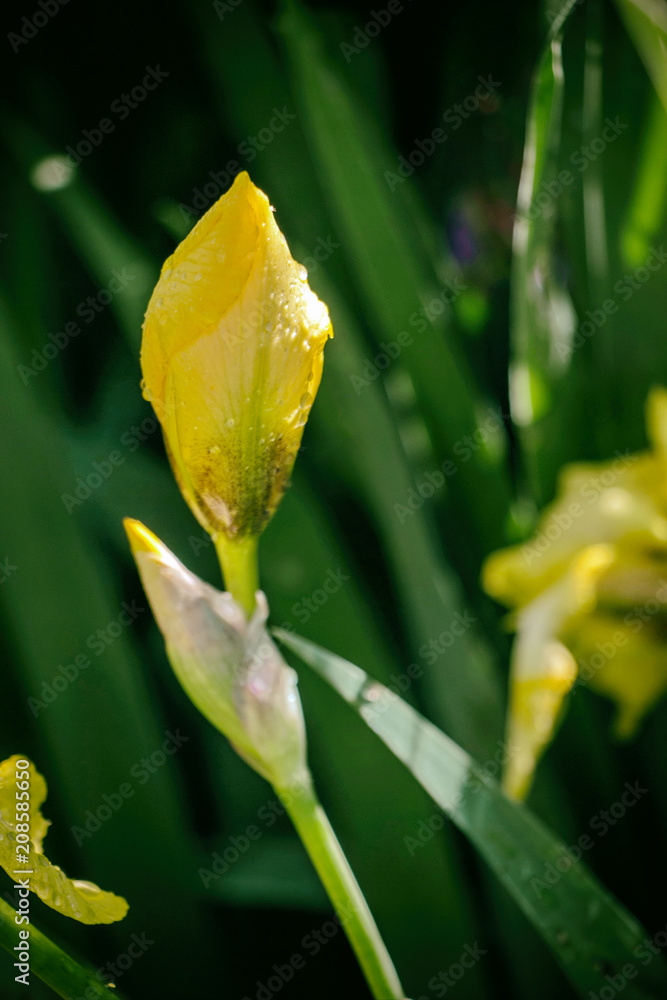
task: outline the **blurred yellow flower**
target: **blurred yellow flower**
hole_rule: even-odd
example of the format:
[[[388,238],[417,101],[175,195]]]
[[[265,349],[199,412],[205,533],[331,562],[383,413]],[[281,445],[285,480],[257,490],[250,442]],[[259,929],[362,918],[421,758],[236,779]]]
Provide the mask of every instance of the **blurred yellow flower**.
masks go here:
[[[544,510],[533,537],[526,543],[491,554],[483,569],[483,586],[490,595],[514,610],[509,621],[517,633],[512,652],[507,737],[512,749],[504,777],[505,791],[520,800],[528,793],[539,757],[552,739],[565,697],[578,679],[617,702],[616,735],[630,736],[645,714],[667,689],[667,391],[658,387],[650,392],[647,404],[647,427],[652,450],[639,454],[618,454],[611,462],[569,465],[561,472],[557,500]]]
[[[214,537],[224,562],[232,547],[256,539],[274,512],[286,488],[308,415],[321,380],[324,342],[333,334],[327,308],[308,287],[306,270],[293,260],[267,199],[244,172],[238,175],[232,187],[204,216],[165,264],[146,311],[141,354],[144,392],[160,420],[172,466],[183,495],[204,528]]]

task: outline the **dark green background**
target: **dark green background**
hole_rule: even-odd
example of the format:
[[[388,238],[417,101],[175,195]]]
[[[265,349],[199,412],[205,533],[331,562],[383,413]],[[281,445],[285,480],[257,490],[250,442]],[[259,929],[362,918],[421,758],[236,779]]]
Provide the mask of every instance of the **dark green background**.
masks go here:
[[[49,857],[69,872],[127,896],[131,907],[127,920],[110,928],[79,927],[34,901],[34,922],[83,961],[101,965],[126,951],[133,933],[155,941],[117,982],[126,997],[251,997],[293,953],[308,954],[303,937],[330,920],[329,906],[289,822],[261,820],[272,794],[189,704],[170,672],[159,635],[147,610],[97,657],[86,641],[117,618],[124,600],[146,607],[120,522],[127,515],[143,519],[194,571],[219,584],[214,557],[171,478],[159,432],[133,447],[134,430],[153,415],[138,391],[141,318],[161,263],[198,217],[181,209],[234,159],[269,196],[295,256],[304,262],[324,240],[340,245],[311,275],[312,286],[330,306],[336,332],[291,489],[261,545],[261,576],[276,625],[287,623],[387,682],[418,662],[425,675],[406,695],[481,761],[492,760],[501,736],[508,646],[499,610],[479,592],[478,573],[485,554],[527,532],[562,463],[644,446],[643,402],[650,384],[666,380],[665,277],[661,272],[579,353],[570,376],[552,385],[544,421],[520,444],[508,418],[511,235],[531,78],[549,22],[536,4],[482,2],[435,7],[413,0],[358,54],[340,50],[370,18],[367,4],[336,4],[310,12],[323,49],[308,49],[303,26],[281,22],[278,8],[248,0],[222,11],[201,2],[87,4],[71,0],[16,53],[6,36],[40,8],[27,4],[5,12],[0,185],[1,553],[15,569],[1,585],[0,754],[27,753],[48,780]],[[537,936],[469,847],[448,825],[412,857],[403,841],[438,812],[407,774],[325,685],[299,667],[313,769],[319,793],[362,884],[410,997],[435,997],[428,981],[478,941],[485,957],[451,991],[458,999],[571,997],[571,989]],[[580,689],[541,771],[530,805],[570,844],[588,830],[592,816],[618,799],[625,781],[642,781],[651,791],[585,860],[652,933],[666,925],[665,907],[655,889],[663,877],[665,705],[652,712],[637,743],[617,746],[609,737],[610,704]],[[556,158],[563,167],[585,140],[582,96],[586,38],[602,41],[602,113],[629,125],[600,161],[607,217],[609,272],[596,286],[583,252],[581,176],[561,198],[551,266],[581,317],[629,267],[620,250],[644,153],[643,141],[655,101],[646,73],[611,3],[576,9],[566,31],[564,125]],[[489,74],[500,86],[390,197],[392,224],[404,235],[428,289],[457,277],[467,289],[438,321],[435,346],[392,310],[403,265],[391,256],[391,235],[370,225],[363,202],[344,217],[314,135],[355,148],[355,137],[338,133],[341,85],[358,113],[380,189],[388,193],[383,177]],[[395,514],[424,476],[454,454],[467,420],[441,358],[446,343],[471,413],[501,407],[505,426],[498,454],[485,448],[413,515]],[[368,995],[349,948],[340,932],[276,995],[296,998]],[[38,191],[30,178],[37,162],[78,143],[107,116],[115,127],[82,161],[72,184],[57,192]],[[207,890],[197,873],[253,823],[263,835]],[[637,238],[640,251],[663,239],[664,152],[648,172],[655,209]],[[71,831],[128,780],[136,793],[79,848]],[[450,625],[457,610],[477,619],[463,640],[429,667],[418,650]],[[82,652],[92,663],[35,718],[27,702]],[[403,329],[413,333],[414,343],[360,392],[351,381]],[[327,91],[333,115],[314,128],[309,73],[324,60],[336,84]],[[123,120],[109,108],[157,65],[169,76]],[[41,371],[26,378],[20,369],[72,320],[83,331]],[[142,785],[133,768],[177,728],[189,740]],[[62,498],[118,450],[124,461],[69,514]],[[125,267],[133,278],[88,325],[77,308]],[[251,160],[238,147],[267,127],[277,108],[297,117]],[[340,569],[350,580],[306,621],[300,602]],[[5,952],[0,955],[1,995],[21,997]],[[35,981],[30,995],[51,995]]]

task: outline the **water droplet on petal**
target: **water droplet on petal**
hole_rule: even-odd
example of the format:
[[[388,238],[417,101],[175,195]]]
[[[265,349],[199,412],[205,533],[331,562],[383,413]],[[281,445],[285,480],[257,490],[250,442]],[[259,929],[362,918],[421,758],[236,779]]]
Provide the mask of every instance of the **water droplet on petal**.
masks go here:
[[[302,393],[300,400],[300,407],[303,408],[308,407],[313,403],[313,398],[309,392]]]
[[[234,428],[235,424],[235,419],[231,417],[226,420],[225,426],[229,429],[230,429]]]

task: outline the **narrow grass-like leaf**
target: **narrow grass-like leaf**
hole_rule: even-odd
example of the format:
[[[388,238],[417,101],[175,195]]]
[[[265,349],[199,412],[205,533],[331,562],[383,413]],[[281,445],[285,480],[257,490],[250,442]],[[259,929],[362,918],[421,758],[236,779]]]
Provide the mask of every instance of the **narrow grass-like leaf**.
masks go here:
[[[441,720],[448,732],[471,752],[485,758],[491,754],[501,731],[501,695],[493,656],[478,631],[479,615],[466,599],[459,582],[447,562],[435,530],[433,506],[441,514],[437,496],[416,511],[404,507],[414,483],[387,397],[379,385],[373,384],[356,393],[350,377],[363,369],[364,359],[362,338],[338,291],[325,276],[319,275],[319,286],[330,307],[339,336],[329,353],[327,377],[321,390],[321,406],[314,411],[314,420],[321,438],[328,441],[331,454],[342,453],[373,513],[391,562],[412,648],[424,676],[419,685],[435,719]],[[443,651],[437,639],[458,621],[465,621],[464,627],[454,626],[461,635]]]
[[[589,291],[593,300],[602,301],[605,295],[608,276],[608,256],[602,162],[597,157],[583,174],[583,215]],[[584,141],[588,143],[595,140],[603,128],[602,18],[601,0],[591,0],[588,9],[588,29],[585,55],[583,108],[584,128]]]
[[[64,230],[86,269],[102,290],[111,283],[112,290],[120,284],[121,291],[110,296],[110,306],[131,348],[138,349],[144,310],[159,270],[136,240],[121,229],[98,191],[93,190],[75,166],[70,180],[61,187],[39,186],[35,180],[35,167],[53,162],[54,153],[45,141],[25,122],[17,120],[6,130],[5,138],[22,172],[31,177],[46,202],[50,204]]]
[[[649,254],[651,243],[663,226],[667,199],[667,111],[658,96],[654,95],[640,153],[636,176],[621,237],[621,254],[628,265],[636,267],[644,263]]]
[[[477,849],[552,950],[579,995],[586,998],[610,986],[605,976],[618,974],[627,963],[637,975],[624,976],[624,995],[633,1000],[653,1000],[667,990],[667,978],[662,960],[651,955],[643,945],[647,935],[632,915],[616,902],[579,861],[573,861],[565,845],[525,808],[505,798],[496,782],[456,744],[401,699],[351,663],[298,636],[278,631],[277,636],[335,689],[400,760]],[[571,861],[563,873],[563,859]],[[560,879],[547,875],[554,870]]]
[[[667,4],[662,0],[615,0],[622,18],[661,100],[667,112]]]
[[[58,995],[68,1000],[74,996],[84,996],[92,1000],[122,1000],[122,994],[116,989],[109,989],[97,973],[83,967],[47,937],[31,923],[29,941],[30,971],[45,983]],[[0,900],[0,945],[8,951],[14,962],[17,958],[17,950],[21,947],[25,947],[24,939],[20,936],[20,925],[15,921],[16,913],[4,900]],[[34,986],[30,982],[30,993],[34,992]]]
[[[557,172],[556,156],[560,141],[564,82],[562,59],[563,25],[576,3],[568,0],[551,27],[534,76],[527,121],[523,163],[517,199],[517,213],[514,227],[511,293],[512,361],[510,372],[510,395],[513,419],[520,428],[524,460],[533,498],[540,505],[547,499],[556,469],[567,456],[562,452],[563,438],[554,434],[554,395],[559,381],[567,370],[568,351],[575,324],[572,303],[559,278],[554,256],[554,232],[558,209],[557,202],[551,197],[543,208],[539,198]]]

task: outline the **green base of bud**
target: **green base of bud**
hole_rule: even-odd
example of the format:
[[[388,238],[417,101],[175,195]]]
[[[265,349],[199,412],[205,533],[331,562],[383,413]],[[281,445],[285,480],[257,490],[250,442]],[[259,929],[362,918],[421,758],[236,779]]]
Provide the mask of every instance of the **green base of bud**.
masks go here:
[[[247,535],[235,540],[231,540],[222,534],[215,539],[216,550],[224,578],[225,590],[230,593],[245,612],[249,620],[255,608],[255,594],[259,587],[257,551],[259,538],[255,536]]]

